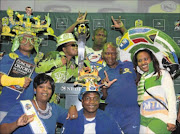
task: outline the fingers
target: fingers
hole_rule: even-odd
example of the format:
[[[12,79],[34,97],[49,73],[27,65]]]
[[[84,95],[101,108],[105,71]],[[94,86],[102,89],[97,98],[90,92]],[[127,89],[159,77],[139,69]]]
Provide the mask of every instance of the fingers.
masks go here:
[[[70,119],[68,118],[72,119],[76,119],[78,117],[78,113],[75,105],[71,105],[71,107],[69,109],[68,114],[66,119]]]
[[[84,71],[90,73],[91,72],[91,68],[89,67],[84,67]]]
[[[27,88],[32,80],[31,78],[27,77],[25,77],[25,81],[23,87],[23,88]]]
[[[167,130],[170,131],[174,131],[176,129],[176,125],[169,123],[167,123]]]
[[[108,75],[106,71],[104,71],[105,77],[105,79],[108,83],[109,81]]]
[[[84,15],[85,18],[87,14],[87,10]]]
[[[30,115],[23,114],[22,117],[21,115],[17,121],[17,126],[23,126],[27,124],[32,121],[33,121],[34,117],[34,114]]]
[[[115,21],[113,16],[111,16],[111,18],[114,24],[116,24],[116,21]],[[111,27],[115,27],[115,25],[111,25]]]
[[[111,27],[115,27],[115,25],[111,25]]]
[[[75,114],[69,114],[69,112],[66,118],[66,120],[71,119],[69,120],[73,119],[76,119],[78,116]]]
[[[120,15],[118,21],[119,19],[119,23],[121,21],[121,17]]]
[[[25,77],[26,80],[30,82],[32,81],[32,79],[28,77]]]
[[[111,16],[112,21],[114,22],[115,21],[113,16]]]
[[[112,79],[114,80],[110,81],[108,75],[106,71],[104,71],[105,77],[101,82],[103,84],[103,88],[109,88],[113,83],[117,81],[117,79]],[[102,85],[101,84],[101,86],[102,86]]]
[[[115,79],[111,81],[112,84],[118,80],[116,79]]]
[[[26,124],[28,120],[28,117],[25,113],[23,116],[22,114],[22,119],[23,123],[25,123]]]
[[[33,121],[34,119],[34,115],[36,114],[31,114],[33,115],[27,115],[28,117],[28,122],[27,120],[28,123]]]
[[[69,112],[66,118],[67,121],[70,117],[70,115]]]

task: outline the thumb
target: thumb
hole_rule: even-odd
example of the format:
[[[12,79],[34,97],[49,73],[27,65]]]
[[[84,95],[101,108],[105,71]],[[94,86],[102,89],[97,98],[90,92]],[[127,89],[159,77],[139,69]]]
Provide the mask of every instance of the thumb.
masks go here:
[[[70,115],[69,112],[66,118],[67,121],[70,117]]]
[[[111,86],[115,81],[116,83],[117,79],[113,79],[111,82],[109,82]]]
[[[117,81],[117,79],[113,79],[112,81],[113,83]]]

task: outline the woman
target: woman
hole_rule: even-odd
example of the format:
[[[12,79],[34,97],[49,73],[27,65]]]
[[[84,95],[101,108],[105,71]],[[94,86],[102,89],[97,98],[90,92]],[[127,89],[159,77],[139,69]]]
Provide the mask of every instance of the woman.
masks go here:
[[[7,115],[2,122],[0,126],[0,132],[1,134],[6,133],[35,133],[46,133],[53,134],[55,133],[56,123],[61,123],[63,124],[66,119],[67,114],[66,110],[53,103],[48,103],[55,89],[55,84],[52,78],[49,76],[43,73],[36,76],[34,80],[33,87],[34,85],[34,90],[36,97],[34,100],[27,100],[21,101],[10,110]],[[77,116],[77,111],[74,107],[70,107],[69,113],[71,113],[72,118],[76,118]]]
[[[170,133],[175,130],[176,126],[175,127],[176,117],[176,100],[174,88],[172,79],[170,75],[166,70],[160,69],[158,61],[154,55],[151,51],[147,49],[142,49],[144,50],[139,50],[134,56],[134,57],[133,61],[136,72],[137,72],[138,67],[143,73],[139,79],[137,76],[138,90],[138,102],[140,106],[141,118],[141,120],[140,133],[144,133],[149,134],[147,133],[165,134]],[[141,75],[136,75],[139,76]]]

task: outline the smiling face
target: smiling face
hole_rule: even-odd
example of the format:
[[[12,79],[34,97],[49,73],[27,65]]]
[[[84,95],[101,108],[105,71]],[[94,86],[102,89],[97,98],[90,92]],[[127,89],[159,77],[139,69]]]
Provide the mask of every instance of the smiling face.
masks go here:
[[[52,94],[52,89],[51,85],[49,81],[46,81],[48,82],[38,85],[36,89],[33,90],[36,92],[36,100],[43,102],[48,102]]]
[[[23,37],[20,37],[20,45],[19,50],[25,52],[31,52],[34,47],[34,39],[32,35],[23,35]]]
[[[83,96],[82,100],[82,104],[84,111],[84,115],[86,118],[90,118],[95,117],[97,109],[99,108],[100,98],[98,93],[96,92],[87,92],[89,93],[85,93]]]
[[[110,68],[115,68],[117,65],[117,60],[116,62],[117,55],[116,48],[111,46],[112,45],[107,45],[107,48],[103,51],[102,55],[103,53],[103,58],[107,64]]]
[[[26,14],[29,16],[31,16],[32,12],[32,9],[29,7],[27,7],[26,10]]]
[[[137,59],[138,67],[144,72],[148,72],[149,70],[149,63],[151,62],[151,58],[149,54],[147,52],[143,51],[137,54]]]

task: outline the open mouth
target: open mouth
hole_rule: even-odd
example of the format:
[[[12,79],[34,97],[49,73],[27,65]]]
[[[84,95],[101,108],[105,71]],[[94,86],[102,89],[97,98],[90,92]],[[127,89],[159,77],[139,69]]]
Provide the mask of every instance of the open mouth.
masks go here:
[[[43,93],[40,95],[45,96],[46,96],[47,98],[48,94],[49,93]]]
[[[148,67],[147,63],[146,65],[142,65],[141,68],[144,69],[148,68]]]

